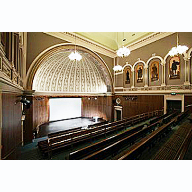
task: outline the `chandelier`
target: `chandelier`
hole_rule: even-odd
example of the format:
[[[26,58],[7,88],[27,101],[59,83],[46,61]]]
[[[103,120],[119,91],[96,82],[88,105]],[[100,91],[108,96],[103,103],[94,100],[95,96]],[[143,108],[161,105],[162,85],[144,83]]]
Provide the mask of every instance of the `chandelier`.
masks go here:
[[[121,67],[123,66],[118,65],[114,66],[113,70],[116,71],[120,71],[124,68]]]
[[[82,57],[75,49],[75,52],[73,52],[69,55],[69,59],[72,60],[76,60],[80,61],[82,58]]]
[[[184,45],[179,45],[179,41],[178,34],[177,32],[177,47],[173,47],[169,52],[168,54],[172,57],[178,55],[178,54],[182,54],[186,52],[188,49],[188,47]]]
[[[68,56],[70,60],[74,60],[79,61],[83,58],[82,57],[76,50],[76,34],[75,37],[75,51],[73,52]]]
[[[125,57],[129,55],[130,54],[130,50],[126,47],[125,48],[123,44],[123,46],[117,50],[117,55],[120,57]],[[127,41],[126,40],[124,37],[124,31],[123,33],[123,42]],[[117,36],[118,38],[118,35]],[[118,42],[118,41],[117,40],[117,42]]]

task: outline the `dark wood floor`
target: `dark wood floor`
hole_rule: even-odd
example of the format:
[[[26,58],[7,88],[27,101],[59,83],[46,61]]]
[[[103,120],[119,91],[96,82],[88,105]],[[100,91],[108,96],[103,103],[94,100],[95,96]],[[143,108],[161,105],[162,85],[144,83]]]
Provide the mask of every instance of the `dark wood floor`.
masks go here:
[[[37,136],[37,138],[44,137],[48,135],[50,133],[59,132],[57,131],[62,131],[78,127],[87,127],[89,125],[97,123],[90,118],[80,117],[78,118],[73,118],[69,119],[61,120],[56,121],[47,123],[40,126],[39,125],[39,130]],[[98,122],[100,122],[99,120]]]

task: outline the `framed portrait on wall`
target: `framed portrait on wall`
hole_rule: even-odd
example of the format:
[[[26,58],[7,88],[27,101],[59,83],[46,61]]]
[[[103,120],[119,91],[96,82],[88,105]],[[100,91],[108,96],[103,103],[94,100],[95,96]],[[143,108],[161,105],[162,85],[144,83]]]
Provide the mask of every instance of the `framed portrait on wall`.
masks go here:
[[[153,61],[152,63],[151,61],[150,70],[150,76],[151,82],[158,81],[159,79],[159,61]]]
[[[143,66],[144,65],[140,64],[138,66],[137,64],[136,71],[136,75],[137,83],[142,83],[143,81]]]
[[[127,67],[127,69],[126,67],[124,71],[125,75],[124,73],[125,80],[125,84],[130,84],[131,72],[131,71],[130,67]]]
[[[180,57],[178,56],[174,56],[176,57],[172,57],[169,62],[169,78],[172,79],[180,79]]]

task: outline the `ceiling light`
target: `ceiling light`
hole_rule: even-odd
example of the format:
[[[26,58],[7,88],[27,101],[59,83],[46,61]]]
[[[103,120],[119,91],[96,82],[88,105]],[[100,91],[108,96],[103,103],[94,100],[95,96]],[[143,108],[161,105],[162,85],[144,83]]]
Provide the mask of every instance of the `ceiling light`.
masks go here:
[[[129,55],[130,54],[130,50],[126,47],[122,46],[124,47],[118,49],[120,50],[117,51],[117,55],[120,57],[125,57]]]
[[[182,46],[183,45],[179,45],[178,34],[177,32],[177,47],[173,47],[169,52],[168,54],[172,57],[178,55],[178,54],[182,54],[186,52],[188,49],[188,47],[184,45]]]
[[[129,55],[130,54],[130,50],[126,47],[125,48],[123,44],[123,46],[117,50],[117,55],[120,57],[125,57]],[[127,41],[126,40],[126,38],[124,38],[124,31],[123,34],[123,42]],[[117,36],[118,38],[118,35]],[[118,41],[117,42],[118,44]]]
[[[76,50],[76,34],[75,37],[75,51],[73,52],[68,56],[70,60],[74,60],[79,61],[83,58],[82,57]]]
[[[72,60],[76,60],[80,61],[82,58],[82,56],[76,51],[74,52],[73,52],[69,55],[69,59]]]
[[[113,70],[117,72],[118,71],[122,71],[123,67],[119,65],[115,65],[117,66],[114,66]]]

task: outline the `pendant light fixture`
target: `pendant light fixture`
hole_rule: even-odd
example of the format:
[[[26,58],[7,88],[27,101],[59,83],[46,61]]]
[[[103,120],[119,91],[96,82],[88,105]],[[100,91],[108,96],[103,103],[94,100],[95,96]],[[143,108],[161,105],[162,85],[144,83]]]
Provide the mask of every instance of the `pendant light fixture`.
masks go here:
[[[122,71],[122,69],[123,69],[121,65],[118,64],[114,66],[113,69],[115,72]],[[117,47],[118,45],[118,31],[117,33]]]
[[[126,40],[126,38],[124,38],[124,31],[123,33],[123,41],[122,39],[123,43],[123,46],[117,50],[117,55],[120,57],[126,57],[130,54],[130,50],[126,47],[124,47],[124,43]],[[117,41],[117,43],[118,43],[118,42]]]
[[[74,60],[79,61],[83,58],[82,57],[76,50],[76,34],[75,37],[75,51],[73,52],[68,56],[70,60]]]
[[[177,47],[173,47],[169,52],[168,54],[172,57],[176,56],[176,55],[185,53],[188,49],[188,47],[184,45],[179,45],[179,41],[178,32],[177,35]]]

